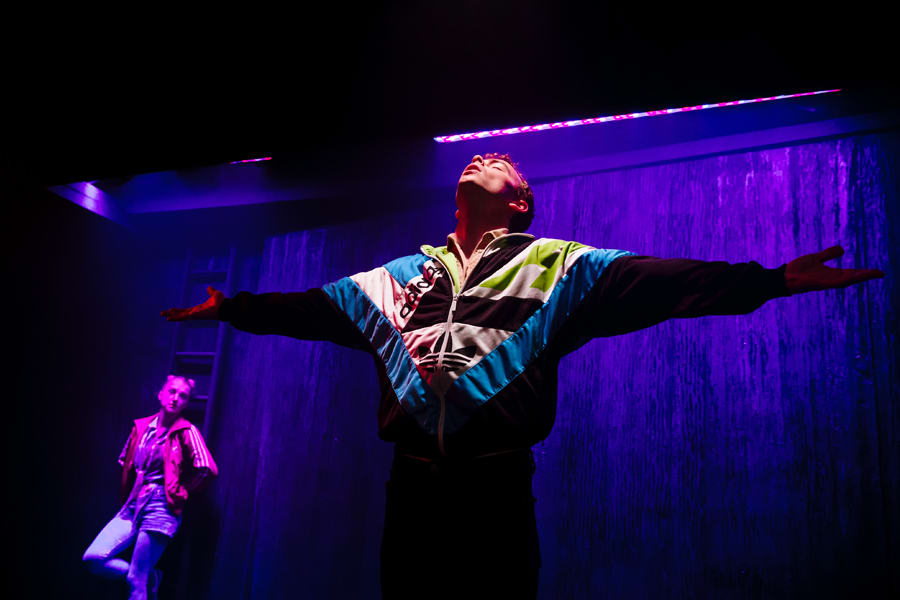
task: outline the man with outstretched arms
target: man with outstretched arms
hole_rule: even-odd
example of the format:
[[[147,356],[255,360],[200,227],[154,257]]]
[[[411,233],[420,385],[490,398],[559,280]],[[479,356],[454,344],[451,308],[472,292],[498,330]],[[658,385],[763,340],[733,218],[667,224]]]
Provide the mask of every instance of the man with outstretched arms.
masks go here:
[[[422,246],[421,252],[305,292],[256,294],[242,292],[231,298],[210,287],[207,301],[192,308],[162,311],[168,320],[219,319],[250,333],[284,335],[307,340],[327,340],[369,352],[375,357],[383,392],[378,416],[380,437],[396,445],[388,486],[380,571],[384,598],[427,597],[536,598],[540,562],[531,483],[534,466],[530,447],[547,437],[555,420],[558,360],[594,337],[623,334],[673,318],[749,313],[770,299],[803,292],[843,287],[884,275],[878,270],[829,268],[823,263],[844,253],[838,245],[769,270],[754,262],[734,264],[641,256],[629,251],[595,248],[570,241],[536,238],[525,233],[534,215],[533,192],[508,155],[476,155],[459,177],[456,195],[457,225],[444,247]]]

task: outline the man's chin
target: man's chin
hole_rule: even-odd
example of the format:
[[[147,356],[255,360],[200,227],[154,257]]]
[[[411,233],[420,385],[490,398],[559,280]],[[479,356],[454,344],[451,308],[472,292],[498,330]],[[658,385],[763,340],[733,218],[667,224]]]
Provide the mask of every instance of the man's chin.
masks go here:
[[[459,180],[457,187],[457,197],[461,196],[472,197],[485,192],[483,186],[474,178],[467,175]]]

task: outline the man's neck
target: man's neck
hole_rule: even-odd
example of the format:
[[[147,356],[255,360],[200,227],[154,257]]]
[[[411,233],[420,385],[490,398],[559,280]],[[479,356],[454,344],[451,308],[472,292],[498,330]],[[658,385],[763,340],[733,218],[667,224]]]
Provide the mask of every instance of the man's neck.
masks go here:
[[[473,252],[478,245],[485,233],[497,229],[506,227],[506,224],[488,224],[486,223],[478,224],[460,219],[457,223],[455,234],[458,247],[463,253],[467,257],[471,256]]]

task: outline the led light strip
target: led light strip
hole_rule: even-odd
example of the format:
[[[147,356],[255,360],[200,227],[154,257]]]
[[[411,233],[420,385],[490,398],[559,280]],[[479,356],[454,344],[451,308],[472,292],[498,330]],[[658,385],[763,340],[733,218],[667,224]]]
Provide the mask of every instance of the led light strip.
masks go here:
[[[839,89],[825,90],[765,97],[747,100],[740,100],[666,109],[574,120],[569,121],[482,131],[478,132],[439,136],[432,138],[439,143],[445,143],[471,140],[562,128],[639,118],[656,116],[739,105],[830,93],[842,91]]]
[[[245,160],[233,161],[227,164],[233,165],[238,164],[249,163],[272,160],[272,157],[264,157],[260,158],[248,159]]]

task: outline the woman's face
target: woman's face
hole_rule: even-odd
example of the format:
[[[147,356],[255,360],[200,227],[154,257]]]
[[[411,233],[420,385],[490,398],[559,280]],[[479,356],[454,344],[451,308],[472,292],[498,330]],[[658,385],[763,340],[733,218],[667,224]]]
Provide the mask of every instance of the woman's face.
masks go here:
[[[191,388],[183,378],[175,377],[166,381],[159,393],[158,396],[162,410],[176,416],[180,414],[186,406],[191,396]]]

